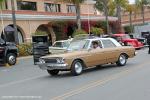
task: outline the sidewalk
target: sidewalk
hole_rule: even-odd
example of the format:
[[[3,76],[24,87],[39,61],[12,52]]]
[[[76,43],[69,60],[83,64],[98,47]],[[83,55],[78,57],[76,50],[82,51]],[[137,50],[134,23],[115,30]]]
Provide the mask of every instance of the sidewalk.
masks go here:
[[[33,56],[26,56],[24,57],[19,57],[16,59],[20,60],[25,59],[33,58]]]

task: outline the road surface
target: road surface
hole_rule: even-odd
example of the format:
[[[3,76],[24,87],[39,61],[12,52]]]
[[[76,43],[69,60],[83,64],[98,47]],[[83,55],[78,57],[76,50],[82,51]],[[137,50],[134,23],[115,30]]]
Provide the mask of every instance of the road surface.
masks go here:
[[[78,76],[73,76],[68,72],[62,72],[57,76],[53,77],[49,75],[48,74],[47,72],[39,69],[38,66],[34,66],[31,58],[21,59],[19,60],[18,64],[12,67],[0,67],[0,100],[149,100],[150,98],[150,55],[147,54],[148,49],[143,49],[138,51],[138,55],[137,56],[133,58],[128,60],[127,65],[123,67],[118,67],[115,65],[106,65],[100,68],[95,68],[86,70],[82,75]]]

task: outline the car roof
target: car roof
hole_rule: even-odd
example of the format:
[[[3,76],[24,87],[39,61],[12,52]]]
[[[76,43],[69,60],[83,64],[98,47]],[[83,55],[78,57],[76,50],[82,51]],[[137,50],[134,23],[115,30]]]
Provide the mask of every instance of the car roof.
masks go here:
[[[88,40],[92,41],[97,40],[112,40],[114,38],[94,38],[92,39],[85,39]]]
[[[63,40],[55,41],[55,43],[58,42],[64,42],[71,41],[71,39],[67,39],[69,40]]]

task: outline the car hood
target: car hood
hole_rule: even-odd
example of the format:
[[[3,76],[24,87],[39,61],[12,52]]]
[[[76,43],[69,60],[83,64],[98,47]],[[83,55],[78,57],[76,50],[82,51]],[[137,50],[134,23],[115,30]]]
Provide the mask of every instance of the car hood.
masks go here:
[[[78,57],[82,55],[80,54],[84,54],[88,52],[86,50],[83,50],[79,51],[66,51],[63,53],[50,55],[44,56],[40,58],[58,58],[56,57],[61,58],[67,58]]]

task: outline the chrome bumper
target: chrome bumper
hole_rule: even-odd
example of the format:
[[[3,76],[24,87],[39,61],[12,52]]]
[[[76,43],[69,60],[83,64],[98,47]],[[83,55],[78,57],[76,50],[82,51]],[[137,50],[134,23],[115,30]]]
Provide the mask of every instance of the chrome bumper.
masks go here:
[[[46,69],[51,70],[56,70],[54,69],[63,70],[67,70],[68,68],[68,64],[57,64],[45,63],[43,64],[39,63],[36,65],[38,65],[40,69],[44,70],[48,70]]]

